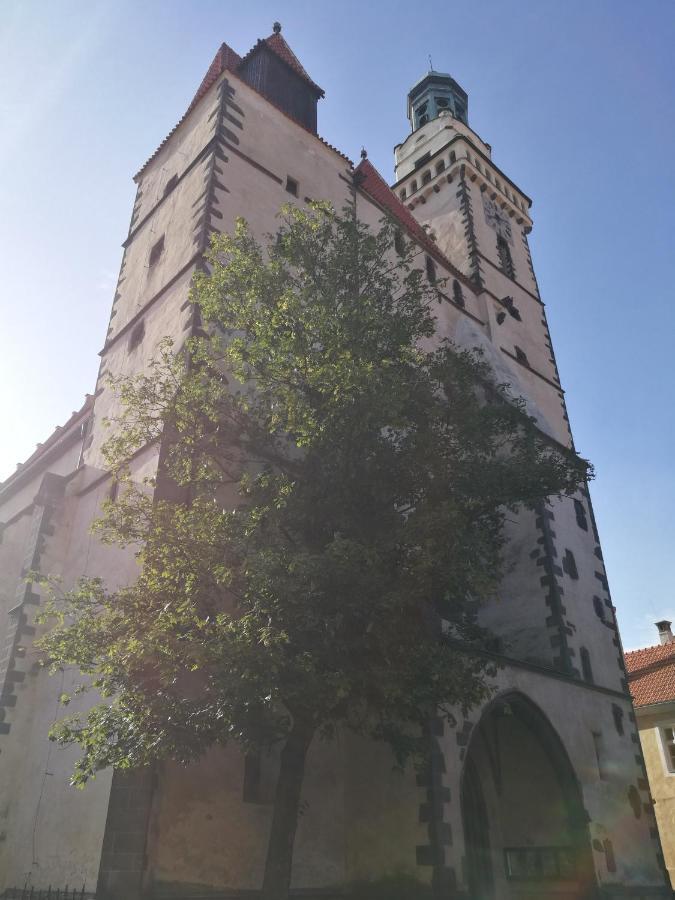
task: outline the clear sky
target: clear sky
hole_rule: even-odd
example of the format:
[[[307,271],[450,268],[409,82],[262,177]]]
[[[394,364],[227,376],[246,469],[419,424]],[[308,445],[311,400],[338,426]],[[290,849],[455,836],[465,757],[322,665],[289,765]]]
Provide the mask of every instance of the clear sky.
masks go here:
[[[675,4],[670,0],[476,0],[470,4],[438,0],[245,3],[210,0],[0,0],[0,477],[6,477],[93,389],[134,194],[131,177],[181,116],[222,40],[244,53],[280,19],[286,39],[327,96],[319,106],[319,133],[355,160],[364,144],[373,163],[391,180],[394,145],[406,136],[405,99],[408,88],[427,70],[429,54],[436,69],[450,72],[470,94],[469,124],[493,146],[493,160],[534,200],[532,250],[579,451],[594,462],[598,474],[592,490],[611,586],[627,649],[656,642],[655,619],[675,617],[675,583],[670,579],[675,540],[673,341],[675,334],[675,182],[673,176],[675,125]]]

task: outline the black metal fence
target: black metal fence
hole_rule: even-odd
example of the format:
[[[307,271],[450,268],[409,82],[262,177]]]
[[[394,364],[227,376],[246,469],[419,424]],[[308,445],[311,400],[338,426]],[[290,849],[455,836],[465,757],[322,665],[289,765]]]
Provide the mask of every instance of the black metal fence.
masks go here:
[[[37,888],[33,886],[26,885],[21,888],[7,888],[1,896],[7,900],[87,900],[95,896],[86,890],[84,884],[80,889],[74,888],[70,888],[67,884],[65,888],[54,888],[50,885],[46,888]]]

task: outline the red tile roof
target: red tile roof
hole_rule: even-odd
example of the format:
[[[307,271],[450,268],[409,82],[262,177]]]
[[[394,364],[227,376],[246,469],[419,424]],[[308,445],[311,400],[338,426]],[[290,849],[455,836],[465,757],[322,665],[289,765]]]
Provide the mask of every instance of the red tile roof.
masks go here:
[[[235,71],[242,61],[241,57],[225,43],[222,43],[183,118],[185,118],[194,108],[211,87],[226,70]]]
[[[416,242],[445,267],[466,284],[470,284],[465,275],[459,271],[441,251],[417,220],[391,189],[384,179],[367,158],[363,158],[355,170],[356,183],[360,189],[370,196],[377,204],[401,223]]]
[[[255,53],[263,47],[267,47],[273,52],[287,65],[294,71],[322,98],[325,93],[310,77],[281,34],[276,32],[267,38],[259,39],[252,49],[243,57],[242,62],[246,61]]]
[[[624,653],[630,691],[636,707],[675,700],[675,641]]]
[[[227,43],[222,43],[190,104],[185,113],[135,175],[134,180],[138,179],[147,167],[155,158],[192,111],[225,71],[229,71],[236,75],[244,61],[262,46],[268,47],[273,52],[306,81],[321,98],[325,92],[311,79],[281,35],[275,32],[271,37],[258,40],[252,49],[242,58]],[[298,124],[352,165],[353,164],[349,158],[284,110],[280,110],[290,119]],[[266,96],[266,100],[279,109],[277,105]]]

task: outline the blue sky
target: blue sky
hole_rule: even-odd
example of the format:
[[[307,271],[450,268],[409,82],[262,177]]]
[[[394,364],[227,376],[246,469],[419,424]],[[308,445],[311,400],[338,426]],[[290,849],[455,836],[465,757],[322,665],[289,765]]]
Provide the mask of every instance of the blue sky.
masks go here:
[[[406,135],[405,100],[408,88],[426,71],[430,54],[436,69],[450,72],[470,94],[470,125],[493,146],[494,161],[534,199],[531,249],[548,315],[578,450],[594,462],[598,474],[592,490],[612,589],[627,649],[656,642],[655,619],[675,617],[675,589],[670,570],[675,540],[674,408],[672,343],[675,332],[675,183],[673,175],[675,124],[674,5],[671,0],[651,0],[638,6],[625,0],[480,0],[471,4],[436,2],[230,2],[210,0],[87,0],[2,0],[0,11],[0,260],[3,276],[0,291],[0,477],[6,477],[93,387],[134,194],[131,177],[180,117],[222,40],[243,53],[279,19],[284,35],[314,79],[327,91],[319,112],[319,133],[355,160],[364,144],[371,160],[388,179],[393,171],[393,146]]]

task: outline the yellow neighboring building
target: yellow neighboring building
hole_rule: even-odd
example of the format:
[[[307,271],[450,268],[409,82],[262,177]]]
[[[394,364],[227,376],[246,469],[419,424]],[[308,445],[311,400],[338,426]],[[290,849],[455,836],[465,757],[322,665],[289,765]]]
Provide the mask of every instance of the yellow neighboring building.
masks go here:
[[[629,685],[634,703],[637,724],[666,865],[673,886],[675,887],[675,638],[669,621],[656,622],[660,640],[658,645],[625,653],[625,659]]]

